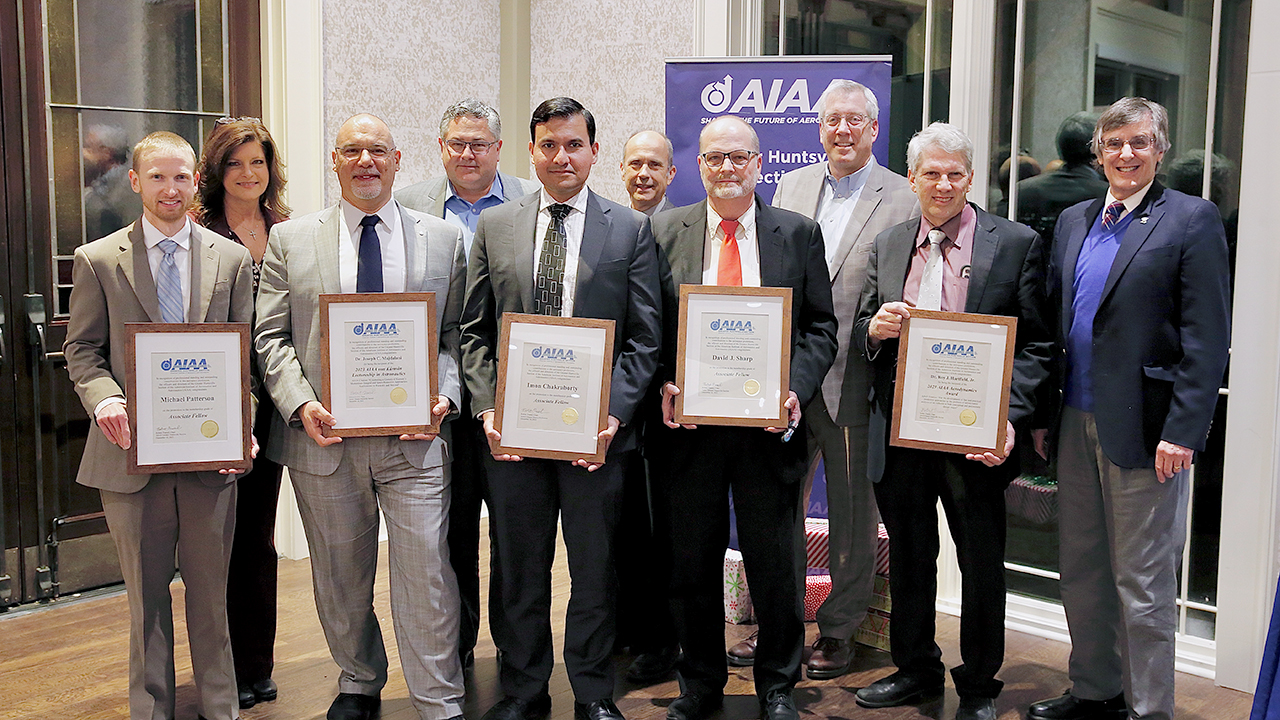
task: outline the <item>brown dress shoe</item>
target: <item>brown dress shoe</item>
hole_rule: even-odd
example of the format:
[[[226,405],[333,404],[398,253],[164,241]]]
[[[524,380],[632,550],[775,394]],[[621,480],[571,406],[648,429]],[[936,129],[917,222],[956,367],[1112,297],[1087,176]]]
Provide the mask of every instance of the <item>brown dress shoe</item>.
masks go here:
[[[753,666],[755,657],[758,631],[752,633],[746,638],[729,648],[726,654],[727,661],[730,666],[741,667],[748,667]]]
[[[852,646],[849,641],[831,637],[819,637],[813,645],[813,651],[807,663],[807,674],[810,679],[823,680],[835,678],[846,674],[850,669],[853,655]]]

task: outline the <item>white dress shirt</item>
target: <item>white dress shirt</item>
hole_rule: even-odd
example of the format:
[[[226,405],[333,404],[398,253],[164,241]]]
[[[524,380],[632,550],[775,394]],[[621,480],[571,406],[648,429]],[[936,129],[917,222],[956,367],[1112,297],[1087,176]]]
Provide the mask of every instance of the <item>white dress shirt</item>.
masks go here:
[[[345,238],[346,242],[339,242],[339,272],[341,293],[356,293],[359,248],[362,231],[361,220],[368,214],[377,214],[380,220],[374,227],[379,239],[381,250],[384,292],[404,292],[406,287],[406,244],[401,223],[400,205],[393,198],[375,213],[366,213],[342,199],[340,203],[346,234],[339,239]]]
[[[566,236],[566,256],[562,288],[562,298],[561,317],[572,317],[576,292],[576,283],[580,252],[585,226],[585,214],[587,205],[588,191],[585,187],[579,193],[563,204],[569,205],[571,210],[564,220]],[[551,222],[550,205],[558,203],[544,189],[540,190],[540,203],[535,230],[535,243],[533,257],[533,272],[536,280],[543,243]]]
[[[739,251],[741,266],[742,287],[761,287],[760,263],[756,229],[756,209],[754,201],[738,219],[739,226],[735,232],[735,237]],[[704,244],[704,255],[702,284],[707,285],[718,285],[717,274],[720,254],[725,242],[725,234],[720,226],[722,219],[708,202],[707,207],[707,235]]]

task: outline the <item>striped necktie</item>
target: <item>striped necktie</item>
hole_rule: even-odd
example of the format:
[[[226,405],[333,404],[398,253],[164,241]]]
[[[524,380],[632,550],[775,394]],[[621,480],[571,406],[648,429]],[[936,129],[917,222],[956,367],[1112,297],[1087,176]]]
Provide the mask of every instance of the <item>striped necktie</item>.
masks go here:
[[[1106,207],[1103,216],[1101,226],[1103,230],[1107,230],[1117,224],[1124,210],[1124,204],[1120,201],[1115,201]]]
[[[164,254],[160,263],[157,281],[157,292],[163,323],[184,323],[184,312],[182,299],[181,278],[175,257],[175,253],[179,246],[176,242],[167,238],[157,244]]]

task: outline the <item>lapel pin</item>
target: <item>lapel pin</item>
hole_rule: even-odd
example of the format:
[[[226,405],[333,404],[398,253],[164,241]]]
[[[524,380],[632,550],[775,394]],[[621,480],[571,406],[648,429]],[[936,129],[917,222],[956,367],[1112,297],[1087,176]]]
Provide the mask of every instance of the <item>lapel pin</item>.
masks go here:
[[[1140,224],[1147,224],[1148,220],[1148,216],[1145,215],[1140,218]]]

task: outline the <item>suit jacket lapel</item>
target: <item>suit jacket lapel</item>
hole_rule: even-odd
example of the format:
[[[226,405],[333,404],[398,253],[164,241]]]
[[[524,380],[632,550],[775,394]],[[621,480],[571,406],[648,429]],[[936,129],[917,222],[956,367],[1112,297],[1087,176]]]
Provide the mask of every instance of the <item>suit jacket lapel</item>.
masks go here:
[[[1105,302],[1129,263],[1137,252],[1148,239],[1164,214],[1162,198],[1163,187],[1157,182],[1152,185],[1140,206],[1133,211],[1133,215],[1121,241],[1101,295],[1100,303]]]
[[[220,254],[207,239],[202,238],[194,223],[192,224],[190,247],[191,265],[190,274],[192,282],[190,304],[187,316],[187,322],[203,322],[208,312],[217,280],[220,260]]]
[[[1099,198],[1091,203],[1086,210],[1083,221],[1076,221],[1064,228],[1066,232],[1062,263],[1060,270],[1061,277],[1052,278],[1050,282],[1057,282],[1061,284],[1062,303],[1060,311],[1062,319],[1062,336],[1069,336],[1071,323],[1073,318],[1071,309],[1074,301],[1074,271],[1085,239],[1089,229],[1100,212],[1104,203],[1104,198]]]
[[[406,267],[407,271],[405,288],[407,292],[421,292],[423,284],[428,275],[427,260],[427,242],[425,229],[419,221],[413,217],[401,206],[400,212],[402,232],[406,248]]]
[[[847,224],[829,269],[830,277],[834,278],[846,259],[852,251],[858,237],[882,199],[883,180],[876,167],[872,167],[853,212]]]
[[[534,287],[534,251],[535,247],[540,194],[527,196],[521,200],[521,206],[514,215],[511,238],[506,239],[513,244],[510,251],[515,263],[515,272],[520,293],[521,312],[532,313],[532,302]]]
[[[575,315],[580,315],[586,301],[592,287],[591,278],[601,255],[611,227],[611,220],[608,209],[603,207],[594,193],[588,189],[587,203],[582,240],[580,244],[574,301]]]
[[[917,218],[916,222],[904,223],[895,227],[888,239],[887,257],[877,260],[882,270],[878,270],[878,283],[884,294],[884,302],[894,302],[902,300],[905,282],[915,247],[915,240],[919,227]]]
[[[970,276],[965,305],[966,311],[971,313],[978,312],[981,302],[986,280],[989,276],[1000,241],[994,232],[995,227],[986,214],[978,209],[977,218],[971,251]]]
[[[702,266],[707,227],[707,205],[705,200],[690,207],[682,219],[683,229],[677,233],[669,257],[672,264],[671,271],[677,294],[681,284],[702,284]]]
[[[784,269],[779,262],[766,262],[765,258],[780,259],[787,257],[783,250],[784,239],[780,231],[780,225],[769,206],[764,205],[757,195],[756,202],[756,229],[758,252],[760,267],[761,285],[767,287],[780,287]]]
[[[317,263],[320,269],[321,293],[341,293],[339,249],[340,243],[344,241],[345,228],[342,219],[341,204],[337,204],[319,216],[320,226],[317,231],[315,244],[317,256]]]
[[[140,218],[134,224],[128,235],[128,242],[121,244],[117,258],[118,264],[134,292],[139,302],[152,322],[159,323],[163,321],[159,306],[158,293],[147,256],[146,247]]]

